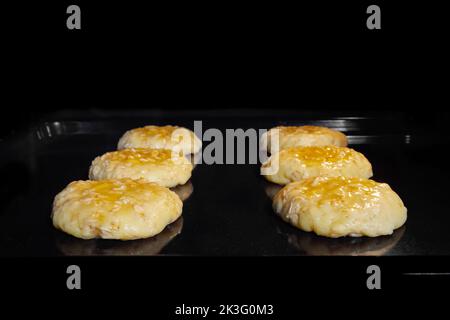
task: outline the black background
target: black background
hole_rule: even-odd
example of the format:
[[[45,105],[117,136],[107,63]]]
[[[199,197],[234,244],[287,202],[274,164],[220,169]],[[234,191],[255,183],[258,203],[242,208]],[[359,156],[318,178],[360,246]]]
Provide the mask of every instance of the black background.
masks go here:
[[[297,4],[262,2],[195,2],[169,2],[149,4],[115,1],[55,1],[14,4],[4,10],[6,46],[1,50],[6,54],[5,95],[11,98],[5,105],[12,117],[5,117],[3,131],[36,117],[45,112],[67,108],[191,108],[267,107],[280,106],[300,109],[363,110],[403,110],[415,115],[422,115],[425,109],[430,116],[444,104],[442,100],[446,85],[447,55],[444,8],[437,2],[424,3],[412,1],[376,2],[382,9],[382,30],[366,29],[366,7],[373,2],[317,1]],[[80,5],[82,13],[82,30],[66,29],[66,7],[74,3]]]
[[[448,57],[445,11],[440,2],[398,1],[353,2],[339,1],[317,1],[293,3],[257,2],[170,2],[146,4],[121,1],[41,1],[6,4],[2,9],[3,86],[1,136],[18,131],[60,109],[158,108],[169,112],[174,109],[248,108],[269,109],[280,107],[300,110],[328,110],[338,114],[346,110],[357,112],[403,112],[425,127],[441,126],[445,128],[448,117],[446,96]],[[2,280],[9,292],[36,297],[46,291],[72,299],[84,295],[91,297],[108,294],[121,298],[125,291],[128,299],[146,303],[149,316],[159,312],[164,319],[175,303],[272,303],[280,305],[284,313],[279,318],[288,318],[287,312],[297,312],[301,294],[315,301],[327,298],[325,305],[334,305],[338,297],[351,304],[357,296],[366,300],[366,307],[381,297],[365,288],[365,268],[372,263],[385,264],[387,271],[384,293],[430,293],[436,285],[446,289],[449,277],[407,278],[401,272],[448,272],[448,258],[429,258],[423,259],[282,259],[156,259],[19,259],[2,261]],[[65,267],[72,263],[82,264],[86,273],[86,282],[81,294],[65,290]],[[82,30],[67,30],[65,10],[69,4],[79,4],[82,11]],[[367,6],[374,3],[380,5],[382,12],[382,30],[366,30]],[[291,283],[304,291],[288,295]],[[148,292],[146,296],[134,294],[134,290]]]

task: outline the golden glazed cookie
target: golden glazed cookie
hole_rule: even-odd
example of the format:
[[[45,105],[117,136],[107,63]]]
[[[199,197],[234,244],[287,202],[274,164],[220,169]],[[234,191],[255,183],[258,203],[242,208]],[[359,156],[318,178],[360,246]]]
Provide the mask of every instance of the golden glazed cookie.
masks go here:
[[[154,182],[165,187],[172,187],[184,184],[190,179],[193,168],[192,163],[182,155],[172,151],[163,149],[151,149],[137,148],[135,149],[124,149],[119,151],[109,152],[94,159],[89,170],[89,179],[94,180],[117,179],[121,178],[144,179],[150,182]]]
[[[118,149],[137,148],[166,149],[171,150],[185,154],[197,153],[201,148],[202,144],[199,138],[192,131],[182,127],[166,125],[168,126],[158,126],[151,125],[133,129],[124,133],[124,134],[120,139],[118,143]]]
[[[273,155],[262,166],[261,174],[270,166],[274,166],[274,173],[264,176],[269,181],[282,185],[308,178],[322,176],[337,176],[367,178],[372,177],[372,167],[370,163],[364,155],[350,148],[330,146],[324,146],[322,147],[294,147],[282,150],[280,152]]]
[[[326,146],[331,145],[343,147],[346,147],[348,143],[347,137],[342,133],[338,131],[324,127],[316,126],[279,126],[274,128],[273,128],[262,135],[262,141],[263,145],[267,145],[267,150],[271,153],[277,152],[276,148],[272,144],[272,139],[276,138],[276,132],[278,132],[278,142],[279,146],[278,150],[280,150],[292,147],[303,146]]]
[[[182,210],[182,202],[176,194],[167,188],[143,180],[121,179],[113,180],[89,181],[76,181],[71,183],[55,197],[53,205],[52,218],[55,227],[78,238],[87,239],[98,238],[128,240],[152,237],[160,232],[168,225],[180,217]]]
[[[394,230],[402,226],[407,218],[407,210],[398,195],[386,183],[379,183],[369,179],[338,177],[316,177],[288,184],[276,194],[273,200],[273,209],[283,220],[304,231],[312,231],[319,235],[334,238],[345,236],[366,236],[373,237],[392,234]]]

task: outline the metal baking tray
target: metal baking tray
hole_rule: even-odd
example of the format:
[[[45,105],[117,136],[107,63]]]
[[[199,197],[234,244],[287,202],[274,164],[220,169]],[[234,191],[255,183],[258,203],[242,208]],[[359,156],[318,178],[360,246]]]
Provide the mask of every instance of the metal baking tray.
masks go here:
[[[316,116],[295,111],[265,110],[175,112],[125,111],[55,114],[25,132],[0,141],[0,170],[2,177],[0,212],[0,256],[119,255],[179,255],[224,256],[341,255],[450,255],[450,216],[448,212],[448,157],[444,155],[449,146],[449,139],[436,132],[417,132],[407,118],[400,116],[340,116],[324,115]],[[52,227],[50,216],[53,197],[71,181],[86,179],[90,162],[98,155],[115,149],[120,135],[128,129],[148,124],[176,124],[193,129],[193,120],[203,120],[203,129],[268,128],[281,124],[302,125],[306,124],[323,125],[340,130],[348,134],[351,147],[363,152],[373,165],[375,180],[388,183],[400,195],[408,209],[408,222],[392,235],[375,238],[350,238],[328,239],[298,230],[285,223],[272,212],[270,199],[267,194],[273,191],[273,185],[268,184],[259,174],[259,165],[197,165],[186,190],[193,193],[184,203],[182,218],[166,228],[160,235],[152,238],[127,242],[111,240],[82,240],[66,235]]]

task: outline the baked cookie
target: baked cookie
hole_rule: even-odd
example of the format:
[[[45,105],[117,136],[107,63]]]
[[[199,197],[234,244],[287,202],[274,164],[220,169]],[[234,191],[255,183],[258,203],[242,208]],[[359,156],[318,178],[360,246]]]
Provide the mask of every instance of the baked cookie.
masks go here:
[[[191,176],[193,168],[192,162],[182,155],[165,149],[156,149],[132,148],[107,153],[94,159],[89,170],[89,179],[94,180],[117,179],[123,178],[140,179],[144,179],[150,182],[154,182],[165,187],[172,187],[185,184]]]
[[[199,138],[192,131],[182,127],[166,125],[168,126],[158,126],[150,125],[144,127],[132,129],[124,133],[118,143],[118,149],[137,148],[166,149],[186,154],[196,153],[200,151],[202,144]]]
[[[334,238],[345,236],[367,236],[372,237],[392,234],[394,230],[402,226],[407,218],[407,210],[398,195],[386,183],[379,183],[369,179],[338,177],[316,177],[288,184],[276,194],[273,200],[273,209],[283,220],[304,231],[312,231],[319,235]]]
[[[326,146],[331,145],[343,147],[348,145],[347,137],[342,133],[338,131],[324,127],[316,126],[279,126],[271,129],[263,134],[261,138],[263,146],[267,146],[268,153],[273,153],[286,148],[301,146]],[[273,139],[276,139],[278,134],[278,150],[272,145]]]
[[[372,177],[372,167],[370,163],[364,155],[350,148],[330,146],[323,146],[321,147],[292,147],[281,151],[272,155],[262,166],[261,174],[264,174],[264,170],[272,166],[275,169],[273,174],[264,175],[266,179],[271,182],[282,185],[308,178],[322,176],[337,176],[367,178]]]
[[[94,181],[76,181],[71,183],[55,197],[51,216],[55,227],[78,238],[87,239],[98,238],[128,240],[152,237],[160,232],[169,224],[179,218],[182,212],[182,202],[176,194],[167,188],[142,180],[125,179],[121,179]]]

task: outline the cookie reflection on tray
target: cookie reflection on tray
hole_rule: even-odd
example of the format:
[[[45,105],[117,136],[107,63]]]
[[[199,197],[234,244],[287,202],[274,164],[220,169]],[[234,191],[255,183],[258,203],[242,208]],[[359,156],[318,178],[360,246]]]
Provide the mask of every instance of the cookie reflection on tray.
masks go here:
[[[272,200],[278,191],[281,190],[283,186],[273,183],[265,181],[264,182],[264,189],[267,196]]]
[[[288,243],[303,253],[309,255],[330,255],[367,256],[378,256],[387,254],[398,242],[402,237],[407,226],[404,226],[394,231],[392,235],[373,237],[345,237],[333,239],[319,236],[312,233],[299,230],[292,230],[289,232],[283,232],[280,228],[276,228],[278,232],[287,238]]]
[[[181,233],[183,226],[183,218],[181,217],[169,225],[159,234],[151,238],[127,241],[94,239],[88,240],[79,239],[59,232],[56,235],[56,244],[59,250],[63,255],[72,256],[109,256],[124,255],[122,256],[154,255],[158,254],[174,237]]]
[[[193,167],[194,168],[195,168],[202,158],[202,153],[200,152],[196,152],[198,153],[194,153],[185,155],[186,158],[192,163]]]
[[[188,199],[191,195],[192,194],[194,189],[191,180],[189,180],[189,181],[182,185],[179,185],[170,189],[172,191],[176,193],[182,201],[184,201]]]

